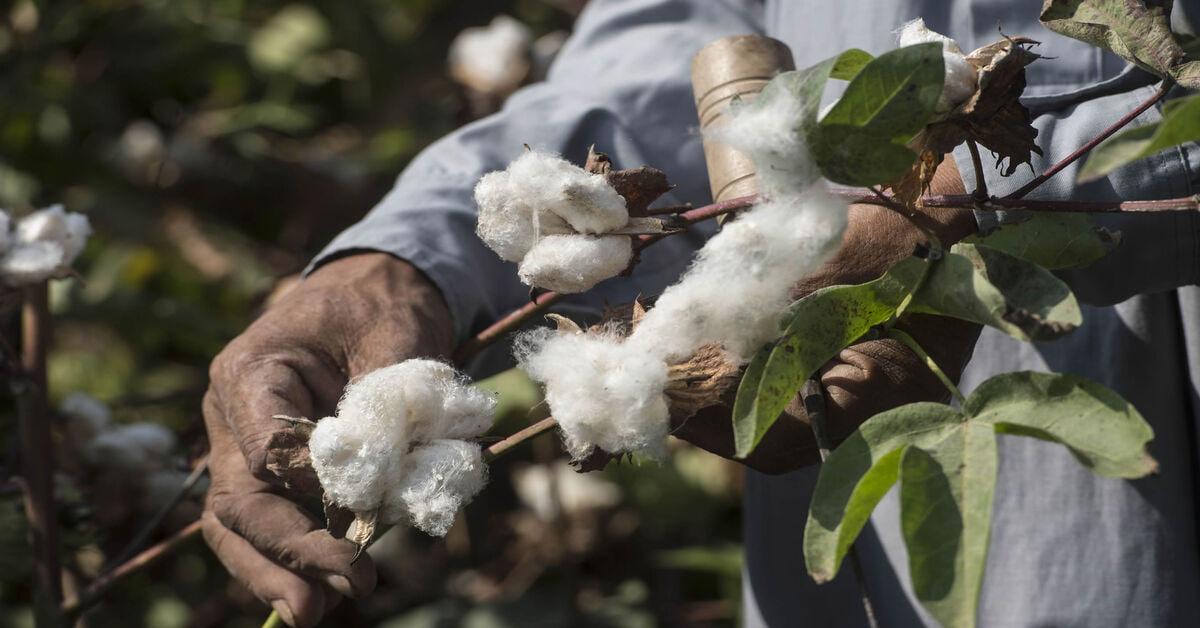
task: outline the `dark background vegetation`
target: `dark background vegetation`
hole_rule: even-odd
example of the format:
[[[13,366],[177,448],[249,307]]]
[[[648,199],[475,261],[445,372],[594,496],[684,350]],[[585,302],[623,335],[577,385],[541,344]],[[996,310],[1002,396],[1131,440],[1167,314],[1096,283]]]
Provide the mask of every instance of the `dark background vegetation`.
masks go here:
[[[112,404],[117,422],[159,421],[178,433],[192,461],[205,450],[197,411],[209,361],[334,234],[360,217],[388,190],[399,171],[423,146],[478,114],[479,106],[446,73],[446,51],[455,34],[504,12],[528,24],[536,35],[569,28],[584,0],[343,0],[308,4],[238,0],[20,0],[0,4],[0,206],[16,216],[56,202],[89,216],[97,233],[76,265],[81,277],[52,285],[56,332],[49,368],[53,399],[79,389]],[[378,545],[383,558],[379,591],[365,600],[343,603],[329,625],[444,626],[690,625],[734,623],[738,609],[740,477],[735,467],[681,444],[666,464],[611,467],[582,489],[569,482],[549,481],[550,506],[539,516],[515,493],[521,474],[558,469],[564,464],[556,441],[545,438],[493,467],[491,484],[443,543],[414,532],[396,531]],[[228,577],[200,541],[120,585],[83,623],[94,626],[254,626],[268,611]],[[98,487],[63,464],[59,494],[69,586],[87,585],[146,516],[107,517],[125,498],[120,486]],[[12,401],[4,401],[0,438],[0,625],[30,626],[30,558],[19,501],[8,480],[16,460]],[[539,414],[537,390],[515,373],[488,382],[506,394],[496,434],[511,433]],[[197,516],[195,504],[184,504],[157,534],[158,539]],[[617,487],[616,503],[577,505],[574,492],[608,496]]]

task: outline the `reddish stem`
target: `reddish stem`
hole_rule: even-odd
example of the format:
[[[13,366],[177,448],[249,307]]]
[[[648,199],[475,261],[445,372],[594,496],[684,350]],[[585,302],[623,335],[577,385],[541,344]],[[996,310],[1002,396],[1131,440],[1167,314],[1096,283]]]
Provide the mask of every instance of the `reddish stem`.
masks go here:
[[[66,600],[61,607],[63,617],[70,618],[78,615],[96,603],[113,587],[123,579],[158,561],[201,533],[201,521],[197,520],[167,539],[143,551],[93,582],[76,598]]]
[[[62,598],[60,563],[53,480],[53,457],[51,431],[51,417],[48,406],[46,380],[46,353],[50,338],[50,319],[47,300],[47,285],[43,282],[25,288],[22,312],[22,367],[27,388],[19,397],[19,424],[22,472],[26,489],[24,497],[26,515],[30,525],[38,593],[41,597],[38,604],[38,625],[53,625],[53,612]]]
[[[1066,213],[1137,213],[1167,211],[1200,211],[1200,197],[1196,196],[1142,201],[1084,201],[1030,200],[993,197],[978,203],[974,196],[969,194],[951,195],[927,195],[921,198],[921,204],[926,207],[969,209],[979,209],[988,211],[1005,210],[1019,210]],[[868,204],[883,205],[887,203],[874,195],[851,189],[834,189],[829,193],[853,204]]]
[[[1100,143],[1128,124],[1140,115],[1165,97],[1174,84],[1171,80],[1164,80],[1163,84],[1152,96],[1119,120],[1101,132],[1091,140],[1016,191],[1006,196],[1004,200],[1015,200],[1021,198],[1041,185],[1047,180],[1087,153]]]

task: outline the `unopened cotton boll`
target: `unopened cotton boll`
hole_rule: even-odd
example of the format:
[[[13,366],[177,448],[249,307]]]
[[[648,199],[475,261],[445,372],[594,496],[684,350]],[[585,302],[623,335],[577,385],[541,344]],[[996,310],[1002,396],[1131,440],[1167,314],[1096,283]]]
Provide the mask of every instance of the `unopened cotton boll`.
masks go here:
[[[837,249],[846,226],[847,206],[816,188],[801,196],[780,198],[760,204],[728,224],[704,246],[683,278],[664,292],[627,340],[671,361],[685,359],[704,343],[720,343],[734,357],[744,362],[765,343],[778,334],[778,316],[791,301],[790,288],[804,276],[818,269]]]
[[[577,458],[587,455],[594,445],[612,453],[634,451],[656,458],[665,454],[665,438],[668,432],[669,414],[664,392],[669,368],[661,358],[617,337],[599,334],[581,334],[559,333],[544,329],[526,333],[518,342],[518,357],[522,369],[545,388],[546,399],[565,436],[568,450]]]
[[[518,275],[524,284],[564,293],[578,293],[588,290],[601,281],[616,276],[628,267],[632,254],[631,238],[624,236],[611,236],[597,237],[577,235],[557,235],[542,238],[525,256],[518,267]]]
[[[899,38],[899,45],[903,47],[923,43],[943,43],[943,56],[945,72],[945,78],[942,90],[934,111],[939,114],[948,113],[965,101],[977,90],[978,72],[967,62],[964,54],[956,42],[952,39],[929,29],[922,18],[917,18],[904,24],[898,32]]]
[[[149,423],[138,423],[118,426],[98,435],[88,446],[85,452],[85,457],[92,465],[133,471],[143,471],[165,467],[176,445],[175,435],[163,425]]]
[[[432,441],[413,450],[409,456],[408,472],[389,488],[381,514],[385,521],[395,522],[407,519],[414,526],[434,536],[444,536],[453,524],[456,513],[482,489],[486,482],[486,468],[479,445],[460,440],[442,439]]]

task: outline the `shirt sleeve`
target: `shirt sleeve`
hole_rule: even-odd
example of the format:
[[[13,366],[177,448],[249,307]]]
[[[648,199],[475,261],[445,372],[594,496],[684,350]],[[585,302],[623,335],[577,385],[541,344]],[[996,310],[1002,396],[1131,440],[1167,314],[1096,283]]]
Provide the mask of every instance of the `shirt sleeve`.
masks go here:
[[[417,266],[440,288],[453,318],[458,343],[528,298],[528,289],[517,282],[515,265],[501,260],[475,236],[476,208],[471,194],[476,181],[486,172],[504,168],[526,145],[560,153],[575,163],[582,163],[590,145],[612,156],[617,167],[630,168],[648,164],[663,170],[677,187],[662,202],[706,202],[710,197],[690,83],[690,59],[701,47],[723,36],[761,32],[761,6],[746,0],[593,0],[578,20],[575,31],[548,74],[547,80],[516,92],[500,112],[462,128],[428,147],[406,168],[389,194],[360,222],[338,235],[315,259],[310,269],[338,255],[367,250],[388,252]],[[630,301],[641,291],[660,290],[687,265],[686,248],[695,246],[705,230],[670,239],[648,251],[632,280],[602,282],[596,293],[571,298],[578,304]]]
[[[1099,214],[1092,216],[1096,225],[1121,232],[1122,244],[1088,268],[1059,272],[1081,301],[1094,305],[1111,305],[1136,295],[1158,292],[1196,283],[1200,275],[1200,249],[1197,242],[1200,222],[1194,212],[1175,212],[1147,214]],[[1151,75],[1131,68],[1114,79],[1072,93],[1024,100],[1033,115],[1043,156],[1034,155],[1031,168],[1023,166],[1012,177],[1003,177],[984,156],[984,174],[990,195],[1006,196],[1067,156],[1153,95],[1157,88]],[[1026,196],[1030,199],[1091,201],[1146,200],[1183,197],[1195,194],[1198,182],[1195,169],[1200,151],[1194,143],[1158,153],[1117,169],[1102,179],[1082,184],[1075,181],[1086,158],[1078,160]],[[976,211],[981,230],[1025,219],[1029,213],[1008,211]],[[965,144],[955,149],[954,157],[968,191],[975,189],[975,176]],[[1155,107],[1140,115],[1130,126],[1148,124],[1161,119],[1161,107]]]

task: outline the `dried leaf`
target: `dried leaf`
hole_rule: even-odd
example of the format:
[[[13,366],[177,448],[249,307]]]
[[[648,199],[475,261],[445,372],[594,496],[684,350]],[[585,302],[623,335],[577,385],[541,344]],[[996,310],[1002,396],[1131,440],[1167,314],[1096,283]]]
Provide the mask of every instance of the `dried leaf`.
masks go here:
[[[584,330],[576,323],[567,317],[553,313],[545,314],[545,318],[556,323],[556,329],[560,332],[566,332],[576,334],[583,334]]]
[[[304,423],[297,422],[271,434],[266,445],[266,453],[267,457],[266,468],[282,480],[286,488],[307,495],[320,495],[322,489],[312,464],[308,444],[312,428]]]
[[[964,141],[973,140],[995,153],[998,167],[1007,160],[1007,166],[1002,167],[1002,175],[1009,176],[1022,164],[1031,163],[1032,153],[1042,154],[1036,143],[1037,129],[1032,126],[1032,116],[1019,100],[1025,88],[1025,66],[1042,57],[1028,49],[1039,42],[1026,38],[1002,40],[975,50],[967,56],[967,60],[979,73],[978,89],[973,95],[948,115],[946,119],[929,125],[914,141],[922,151],[948,152]]]
[[[598,152],[591,146],[584,169],[591,173],[605,175],[608,183],[624,198],[629,215],[634,218],[645,217],[648,206],[662,195],[675,187],[669,183],[665,173],[658,169],[646,166],[634,169],[622,170],[614,170],[612,160],[607,154]]]
[[[350,526],[355,521],[355,516],[352,511],[336,504],[326,495],[322,496],[323,509],[326,520],[326,529],[333,537],[338,539],[345,538]]]
[[[577,473],[583,473],[597,471],[601,471],[607,467],[609,463],[615,461],[619,464],[627,456],[632,460],[632,454],[612,454],[598,447],[594,447],[590,453],[586,456],[569,461],[569,464],[574,468]]]

